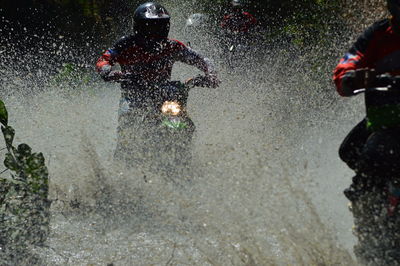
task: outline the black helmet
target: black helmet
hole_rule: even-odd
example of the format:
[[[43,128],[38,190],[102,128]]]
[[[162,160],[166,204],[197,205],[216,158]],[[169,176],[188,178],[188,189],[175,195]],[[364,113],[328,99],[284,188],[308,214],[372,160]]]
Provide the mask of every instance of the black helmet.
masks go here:
[[[157,37],[166,38],[168,35],[170,27],[170,15],[164,7],[159,4],[153,2],[149,2],[141,5],[135,10],[134,15],[134,29],[136,33],[145,37]]]
[[[387,0],[387,5],[390,12],[392,16],[398,20],[400,19],[400,0]]]

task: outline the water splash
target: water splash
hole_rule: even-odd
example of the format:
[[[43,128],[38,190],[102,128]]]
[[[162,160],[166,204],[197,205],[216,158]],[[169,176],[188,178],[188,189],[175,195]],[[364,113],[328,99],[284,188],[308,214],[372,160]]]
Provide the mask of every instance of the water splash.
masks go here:
[[[40,85],[40,91],[35,90],[32,83],[12,72],[8,75],[13,81],[2,94],[9,108],[10,119],[23,140],[33,144],[33,148],[44,153],[49,164],[51,197],[55,200],[52,206],[52,231],[47,247],[34,249],[49,265],[103,264],[130,265],[166,264],[201,265],[355,265],[350,249],[354,241],[350,234],[351,218],[341,191],[350,181],[342,177],[350,175],[336,156],[336,150],[347,129],[339,130],[341,119],[346,116],[348,129],[356,118],[362,103],[351,99],[356,105],[351,110],[349,102],[337,103],[327,74],[333,63],[322,65],[324,77],[316,77],[306,57],[317,51],[317,48],[300,56],[289,46],[269,51],[256,61],[249,57],[245,68],[227,69],[223,60],[217,59],[223,84],[217,89],[195,89],[190,94],[188,106],[190,115],[197,127],[193,152],[194,164],[189,181],[171,182],[159,175],[145,172],[141,169],[128,169],[113,161],[112,157],[116,142],[117,113],[119,93],[118,86],[95,81],[71,89],[71,85]],[[178,64],[174,71],[174,78],[183,79],[194,74],[194,70]],[[27,89],[21,93],[9,93],[15,86]],[[20,82],[16,85],[17,76]]]

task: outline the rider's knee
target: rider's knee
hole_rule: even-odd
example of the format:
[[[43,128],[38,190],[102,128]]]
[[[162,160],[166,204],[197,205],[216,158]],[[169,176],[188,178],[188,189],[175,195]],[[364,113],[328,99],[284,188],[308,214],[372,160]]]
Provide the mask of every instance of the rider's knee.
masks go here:
[[[339,149],[339,156],[341,160],[348,164],[351,169],[357,169],[357,163],[360,157],[365,144],[370,134],[367,128],[365,119],[358,124],[354,127],[346,137]]]

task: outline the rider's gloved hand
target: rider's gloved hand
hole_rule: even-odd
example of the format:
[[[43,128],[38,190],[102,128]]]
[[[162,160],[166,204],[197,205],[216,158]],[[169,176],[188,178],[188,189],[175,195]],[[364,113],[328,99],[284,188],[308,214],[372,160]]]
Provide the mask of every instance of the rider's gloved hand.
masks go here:
[[[346,73],[343,77],[342,80],[342,90],[344,94],[344,96],[352,96],[354,95],[354,91],[362,88],[366,88],[371,87],[375,79],[376,75],[376,74],[374,69],[362,68],[364,69],[351,70],[347,72]]]
[[[103,66],[102,66],[99,72],[100,75],[103,80],[108,81],[108,77],[111,72],[111,68],[112,69],[110,65],[105,65]]]
[[[206,75],[206,77],[210,87],[213,88],[217,88],[221,82],[218,78],[217,75],[213,74],[210,74]]]
[[[120,71],[111,71],[107,73],[104,73],[103,76],[101,71],[100,74],[103,79],[103,80],[108,81],[116,81],[124,77],[123,73]]]
[[[108,78],[110,81],[114,81],[124,78],[124,74],[120,71],[113,71],[109,73]]]

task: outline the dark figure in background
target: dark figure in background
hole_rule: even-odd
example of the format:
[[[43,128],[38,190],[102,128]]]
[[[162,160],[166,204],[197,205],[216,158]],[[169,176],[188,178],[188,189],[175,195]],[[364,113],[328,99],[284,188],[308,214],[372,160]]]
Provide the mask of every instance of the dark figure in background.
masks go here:
[[[378,129],[372,128],[369,119],[365,118],[353,128],[343,142],[339,150],[339,156],[356,174],[351,185],[344,193],[351,202],[355,225],[355,232],[359,239],[359,243],[355,247],[355,253],[365,263],[377,263],[377,265],[400,265],[400,255],[397,250],[400,246],[400,231],[393,229],[400,226],[397,218],[393,220],[394,214],[399,215],[397,206],[400,198],[392,195],[387,186],[389,178],[398,176],[397,166],[400,162],[400,119],[392,126]],[[387,74],[392,76],[400,74],[400,0],[387,0],[388,8],[392,16],[388,19],[384,19],[375,23],[364,32],[340,61],[334,72],[334,80],[338,93],[342,96],[347,97],[355,95],[355,89],[374,87],[377,75]],[[388,215],[383,214],[387,208]]]
[[[164,96],[157,94],[160,91],[153,88],[159,88],[170,82],[172,68],[175,62],[179,61],[196,67],[205,73],[205,77],[210,87],[218,87],[219,81],[214,66],[211,61],[177,40],[173,40],[168,38],[170,27],[170,15],[164,7],[156,3],[150,2],[139,6],[134,13],[134,26],[132,35],[123,37],[115,43],[113,47],[104,52],[97,62],[96,69],[105,81],[116,81],[121,80],[121,97],[118,120],[119,122],[117,151],[121,148],[120,139],[122,139],[123,131],[132,125],[132,120],[136,119],[138,113],[157,105],[157,101]],[[120,65],[121,71],[113,71],[112,68],[116,64]]]
[[[220,24],[222,32],[223,57],[226,57],[226,52],[229,52],[231,54],[227,58],[236,59],[242,59],[246,58],[246,54],[250,51],[252,39],[253,38],[252,34],[255,30],[257,23],[256,18],[248,12],[244,11],[244,5],[241,0],[232,0],[230,3],[230,7],[228,11],[224,16]],[[231,62],[231,59],[228,63],[233,66],[238,62]]]
[[[231,7],[228,13],[224,17],[221,23],[221,27],[223,31],[227,34],[235,34],[239,35],[244,36],[250,32],[256,27],[257,21],[254,16],[249,13],[243,10],[244,6],[240,0],[234,0],[230,2]]]

